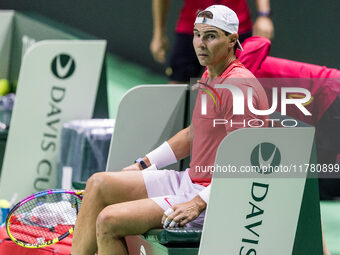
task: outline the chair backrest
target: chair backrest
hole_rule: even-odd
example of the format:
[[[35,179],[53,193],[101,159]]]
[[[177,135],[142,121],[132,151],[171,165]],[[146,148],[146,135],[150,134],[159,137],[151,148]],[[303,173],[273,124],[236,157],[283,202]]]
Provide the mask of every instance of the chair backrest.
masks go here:
[[[231,133],[220,144],[217,152],[209,202],[206,213],[199,253],[199,255],[216,254],[318,254],[322,254],[321,229],[319,201],[317,179],[311,177],[306,170],[307,165],[316,165],[315,149],[313,151],[314,127],[300,127],[298,128],[250,128],[240,129]],[[274,171],[263,171],[271,166]],[[251,168],[256,170],[251,172]]]
[[[188,85],[142,85],[133,88],[127,92],[119,104],[115,127],[110,148],[107,166],[107,171],[119,171],[123,168],[132,164],[134,160],[145,155],[185,127],[186,95]],[[179,163],[166,168],[179,170]]]

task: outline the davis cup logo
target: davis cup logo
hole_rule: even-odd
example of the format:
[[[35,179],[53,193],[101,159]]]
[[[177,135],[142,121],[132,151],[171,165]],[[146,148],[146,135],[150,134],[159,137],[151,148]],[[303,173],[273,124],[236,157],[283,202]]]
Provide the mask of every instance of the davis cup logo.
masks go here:
[[[74,73],[75,69],[75,62],[73,58],[69,55],[65,54],[60,54],[53,59],[51,66],[52,73],[58,78],[61,79],[65,79],[69,77]]]
[[[265,143],[258,144],[252,151],[251,156],[251,164],[256,167],[257,171],[262,174],[268,174],[272,173],[274,168],[279,166],[281,161],[281,154],[277,146],[273,145],[275,144],[265,142]]]

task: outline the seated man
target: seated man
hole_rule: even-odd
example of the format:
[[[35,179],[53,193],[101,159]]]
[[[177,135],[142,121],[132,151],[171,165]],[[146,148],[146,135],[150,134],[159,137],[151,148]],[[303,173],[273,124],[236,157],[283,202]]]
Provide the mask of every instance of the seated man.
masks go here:
[[[123,238],[128,235],[135,235],[142,234],[153,228],[184,226],[191,226],[202,227],[210,190],[211,172],[202,170],[210,169],[214,164],[216,152],[220,142],[230,132],[242,126],[228,125],[213,125],[213,120],[223,118],[239,123],[248,119],[263,119],[267,116],[259,116],[252,114],[246,106],[243,115],[234,115],[232,106],[233,100],[231,92],[223,88],[214,88],[214,85],[237,80],[238,86],[246,96],[248,87],[252,88],[254,107],[259,110],[269,109],[265,92],[252,73],[244,67],[235,55],[236,49],[242,48],[238,40],[238,26],[239,22],[235,13],[230,9],[221,5],[213,5],[198,14],[195,22],[193,44],[200,64],[207,67],[198,86],[200,87],[192,119],[192,124],[178,133],[159,147],[120,172],[107,172],[95,174],[88,180],[82,205],[76,222],[72,250],[72,255],[94,254],[98,249],[98,254],[128,254],[126,245]],[[148,170],[140,171],[154,164],[158,169],[191,155],[192,159],[189,168],[181,172],[170,170]],[[219,100],[211,97],[213,93]]]

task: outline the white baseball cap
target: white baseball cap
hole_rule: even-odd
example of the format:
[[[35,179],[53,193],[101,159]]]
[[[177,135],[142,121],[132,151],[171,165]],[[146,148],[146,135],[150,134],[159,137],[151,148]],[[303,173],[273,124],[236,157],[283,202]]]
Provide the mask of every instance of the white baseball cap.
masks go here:
[[[235,12],[231,9],[223,5],[213,5],[208,7],[204,10],[198,13],[195,22],[195,24],[206,24],[214,26],[223,30],[229,33],[234,34],[234,33],[238,34],[239,21],[237,16]],[[212,18],[200,17],[198,17],[200,13],[204,12],[208,11],[212,13]],[[243,51],[243,49],[240,42],[237,39],[238,48],[242,51]]]

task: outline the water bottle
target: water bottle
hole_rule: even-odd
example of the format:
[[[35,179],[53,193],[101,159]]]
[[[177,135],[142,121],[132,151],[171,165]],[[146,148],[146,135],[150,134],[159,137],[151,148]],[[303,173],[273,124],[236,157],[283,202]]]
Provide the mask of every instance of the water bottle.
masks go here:
[[[4,223],[6,219],[7,214],[9,213],[10,207],[10,202],[9,202],[6,200],[0,200],[0,225]]]

